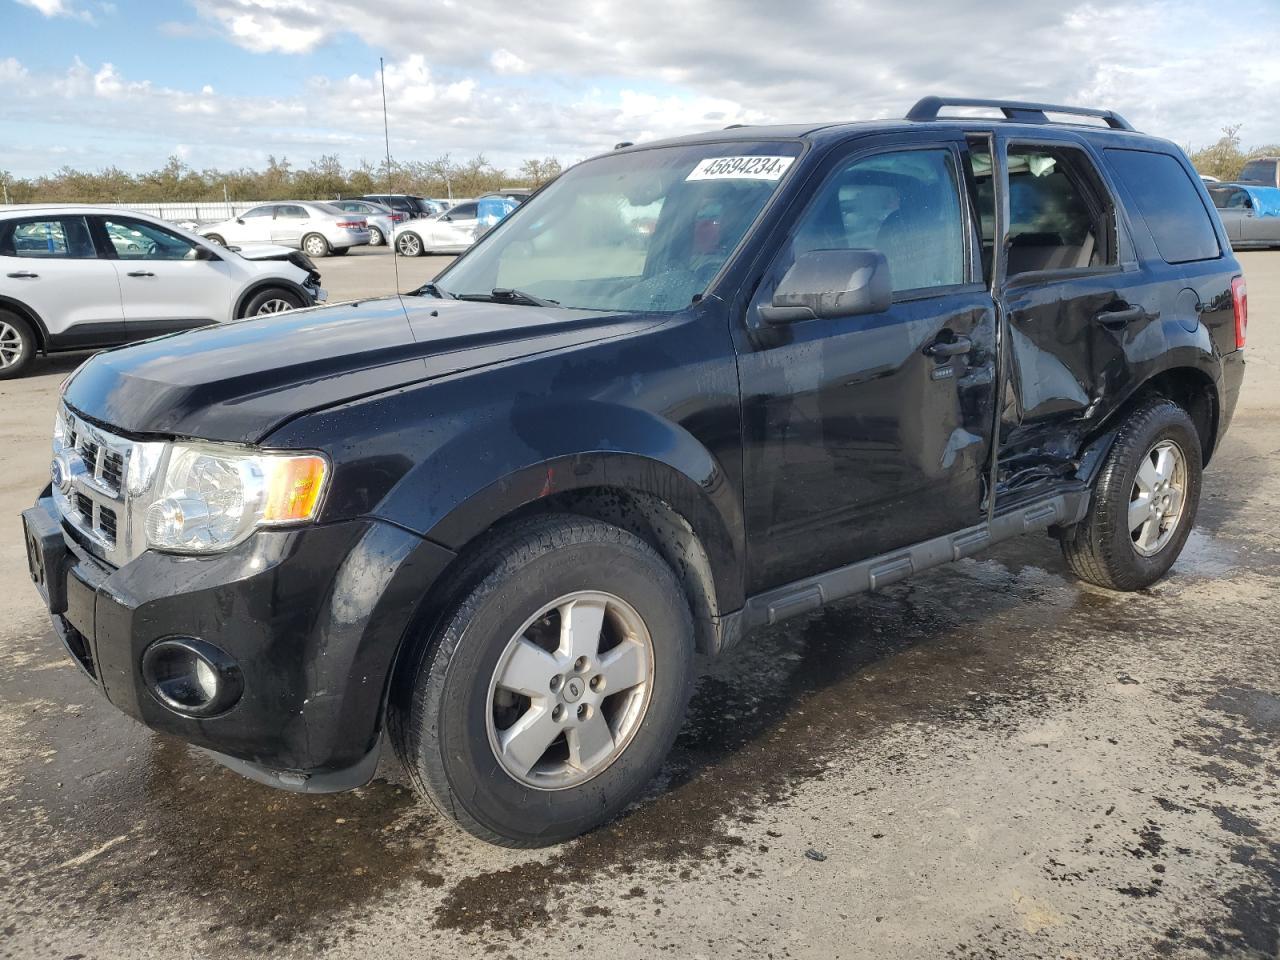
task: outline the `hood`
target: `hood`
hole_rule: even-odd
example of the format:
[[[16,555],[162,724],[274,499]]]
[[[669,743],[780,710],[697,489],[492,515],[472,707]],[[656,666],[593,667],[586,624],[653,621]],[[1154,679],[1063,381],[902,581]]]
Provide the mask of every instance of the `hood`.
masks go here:
[[[404,296],[297,311],[220,324],[99,353],[79,369],[66,387],[65,401],[86,417],[129,434],[185,437],[255,444],[289,419],[356,398],[474,368],[635,331],[655,322],[650,316]]]
[[[297,251],[293,248],[275,244],[251,243],[233,244],[229,249],[243,259],[250,260],[284,260]]]

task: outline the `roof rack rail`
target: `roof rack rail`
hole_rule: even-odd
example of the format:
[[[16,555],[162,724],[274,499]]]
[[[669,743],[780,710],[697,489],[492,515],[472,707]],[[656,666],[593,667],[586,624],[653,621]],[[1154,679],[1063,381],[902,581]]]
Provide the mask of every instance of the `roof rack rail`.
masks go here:
[[[1015,101],[928,96],[919,100],[907,114],[906,119],[914,121],[931,121],[939,119],[938,113],[945,107],[975,107],[1000,109],[1008,121],[1028,123],[1050,123],[1046,113],[1055,113],[1091,117],[1104,120],[1111,129],[1131,131],[1135,129],[1115,111],[1089,108]]]

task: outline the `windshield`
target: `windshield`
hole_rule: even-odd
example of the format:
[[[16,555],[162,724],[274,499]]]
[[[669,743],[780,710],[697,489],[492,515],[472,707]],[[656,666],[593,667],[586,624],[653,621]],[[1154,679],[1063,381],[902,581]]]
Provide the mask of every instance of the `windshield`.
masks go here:
[[[1245,181],[1256,181],[1263,182],[1277,186],[1277,160],[1266,159],[1268,160],[1253,160],[1245,164],[1238,179]]]
[[[702,293],[730,256],[798,156],[801,146],[793,142],[737,142],[658,148],[601,157],[572,168],[496,226],[480,245],[440,277],[436,287],[454,296],[489,297],[495,289],[517,290],[567,307],[602,310],[668,312],[681,309]]]

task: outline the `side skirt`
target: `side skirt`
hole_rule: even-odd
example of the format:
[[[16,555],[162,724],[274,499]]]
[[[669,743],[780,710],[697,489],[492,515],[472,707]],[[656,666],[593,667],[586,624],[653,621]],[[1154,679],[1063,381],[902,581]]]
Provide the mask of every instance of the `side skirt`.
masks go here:
[[[990,523],[984,522],[961,530],[781,586],[749,598],[741,611],[724,619],[722,631],[721,651],[726,650],[749,631],[819,609],[827,604],[861,593],[879,589],[918,573],[975,554],[988,547],[1028,532],[1073,524],[1083,519],[1090,503],[1090,491],[1082,486],[995,515]]]

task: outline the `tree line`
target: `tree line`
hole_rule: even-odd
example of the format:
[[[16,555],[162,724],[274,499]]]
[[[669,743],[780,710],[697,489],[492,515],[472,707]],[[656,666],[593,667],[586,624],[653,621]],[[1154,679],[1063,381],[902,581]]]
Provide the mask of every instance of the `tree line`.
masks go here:
[[[265,169],[196,169],[174,155],[159,169],[142,173],[129,173],[112,166],[90,173],[65,166],[56,172],[33,178],[20,178],[0,169],[0,184],[9,203],[186,202],[236,200],[325,199],[388,192],[434,197],[472,197],[505,187],[538,187],[560,173],[563,165],[556,157],[525,159],[515,171],[494,167],[482,154],[460,162],[446,154],[433,160],[375,164],[363,161],[354,167],[345,167],[337,155],[325,155],[303,167],[295,167],[287,158],[270,156]],[[1237,179],[1246,160],[1261,156],[1280,156],[1278,143],[1243,149],[1240,136],[1241,124],[1224,126],[1221,137],[1212,145],[1188,152],[1197,171],[1225,180]]]
[[[448,154],[430,161],[396,162],[374,165],[364,161],[354,167],[345,167],[337,155],[325,155],[304,167],[295,167],[287,158],[270,156],[265,169],[196,169],[178,156],[171,156],[161,169],[133,174],[112,166],[93,172],[64,167],[53,173],[25,179],[0,170],[0,183],[9,203],[188,202],[234,200],[328,199],[389,192],[432,197],[472,197],[505,187],[537,187],[558,175],[562,168],[556,157],[525,159],[514,172],[493,166],[482,154],[457,163]]]

